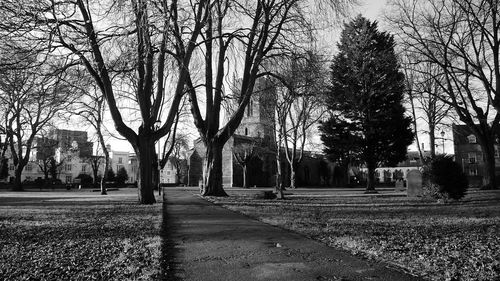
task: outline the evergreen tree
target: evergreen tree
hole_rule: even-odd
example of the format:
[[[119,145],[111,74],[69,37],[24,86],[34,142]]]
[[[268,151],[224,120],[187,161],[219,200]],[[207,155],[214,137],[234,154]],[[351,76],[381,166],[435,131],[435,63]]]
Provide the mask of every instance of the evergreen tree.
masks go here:
[[[113,169],[111,167],[106,171],[105,176],[105,180],[108,181],[115,181],[116,179],[115,173]]]
[[[340,52],[335,56],[331,69],[331,75],[332,81],[330,94],[325,99],[330,112],[330,119],[322,124],[320,128],[322,132],[322,139],[326,147],[325,152],[330,154],[333,159],[340,160],[346,159],[350,161],[355,158],[365,164],[368,170],[367,191],[375,191],[375,169],[381,165],[393,166],[406,158],[407,147],[412,143],[414,136],[411,129],[411,118],[404,115],[405,109],[402,104],[404,85],[404,76],[399,69],[399,64],[394,51],[395,41],[389,33],[378,31],[377,22],[371,22],[362,16],[358,16],[344,27],[338,47]]]
[[[128,174],[125,168],[123,167],[121,167],[117,172],[115,178],[117,183],[121,185],[123,185],[128,179]]]
[[[0,179],[4,179],[8,177],[9,175],[9,166],[8,159],[6,158],[1,158],[0,156]]]

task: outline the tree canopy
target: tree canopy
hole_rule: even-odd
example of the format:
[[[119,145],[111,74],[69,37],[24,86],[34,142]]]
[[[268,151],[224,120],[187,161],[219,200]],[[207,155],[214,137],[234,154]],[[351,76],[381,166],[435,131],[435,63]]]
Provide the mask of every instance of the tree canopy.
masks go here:
[[[334,153],[333,157],[339,159],[349,157],[359,158],[366,166],[368,170],[367,190],[374,190],[374,169],[380,165],[395,165],[406,158],[407,147],[413,142],[413,133],[411,129],[411,118],[405,115],[405,109],[402,104],[404,85],[404,74],[399,70],[400,66],[394,50],[395,42],[390,34],[378,30],[377,22],[372,22],[359,15],[344,27],[338,47],[340,52],[335,56],[331,68],[331,84],[330,93],[326,98],[326,103],[329,109],[330,118],[321,127],[323,141],[326,147],[325,152]]]

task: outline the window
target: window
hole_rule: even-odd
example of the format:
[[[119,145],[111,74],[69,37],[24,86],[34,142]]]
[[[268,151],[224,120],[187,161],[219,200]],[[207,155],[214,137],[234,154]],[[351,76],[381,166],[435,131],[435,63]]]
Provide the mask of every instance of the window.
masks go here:
[[[66,164],[65,167],[66,172],[67,171],[71,171],[72,169],[72,164]]]
[[[249,117],[253,115],[253,102],[254,101],[250,100],[248,105],[247,106],[247,117]]]
[[[25,180],[27,181],[31,181],[32,180],[31,176],[26,176]]]
[[[66,161],[69,162],[73,161],[72,160],[72,156],[70,155],[69,155],[66,157]]]
[[[248,134],[248,128],[245,128],[245,136],[249,135]]]
[[[122,164],[123,162],[123,158],[122,157],[118,157],[118,164]]]
[[[15,166],[12,164],[9,165],[9,170],[12,171],[14,170]]]
[[[471,152],[469,153],[468,154],[469,164],[473,164],[477,163],[476,153],[475,152]]]
[[[167,169],[171,170],[172,169],[172,165],[169,161],[167,164]]]
[[[168,169],[167,174],[168,175],[172,174],[171,173]]]
[[[495,147],[495,151],[494,154],[495,152],[494,157],[496,158],[500,158],[499,148],[497,147]]]
[[[82,165],[82,167],[81,171],[85,173],[86,171],[86,165]]]
[[[468,142],[472,144],[478,143],[477,142],[476,136],[471,134],[472,135],[467,136]]]
[[[32,170],[32,165],[31,164],[27,164],[26,166],[26,170],[27,172],[31,172]]]
[[[71,183],[72,181],[72,176],[71,175],[67,175],[66,178],[66,183]]]
[[[477,176],[478,174],[477,167],[469,167],[469,175],[472,176]]]

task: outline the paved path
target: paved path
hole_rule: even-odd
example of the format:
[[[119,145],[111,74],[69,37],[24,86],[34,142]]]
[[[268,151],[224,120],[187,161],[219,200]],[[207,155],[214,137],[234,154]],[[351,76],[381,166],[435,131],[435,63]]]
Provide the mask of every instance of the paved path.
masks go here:
[[[422,280],[388,268],[384,264],[361,259],[308,238],[258,221],[215,205],[193,194],[193,192],[175,188],[166,188],[167,217],[166,222],[174,251],[169,258],[173,258],[173,272],[175,279],[171,274],[169,280],[232,281],[263,280],[284,280],[288,281],[325,280],[382,280],[387,281]]]

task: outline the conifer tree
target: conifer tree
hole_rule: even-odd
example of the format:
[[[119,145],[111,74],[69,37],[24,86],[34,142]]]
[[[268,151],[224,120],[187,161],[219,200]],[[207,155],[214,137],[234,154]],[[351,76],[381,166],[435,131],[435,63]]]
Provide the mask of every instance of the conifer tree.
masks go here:
[[[325,152],[330,154],[336,160],[352,159],[360,160],[366,167],[368,171],[367,184],[367,192],[375,191],[375,169],[381,165],[393,166],[406,158],[407,147],[412,143],[414,136],[411,129],[411,118],[405,115],[405,109],[402,104],[404,88],[404,77],[394,51],[395,41],[389,33],[378,31],[377,22],[371,22],[362,16],[358,16],[344,27],[338,47],[339,53],[335,56],[331,69],[331,75],[332,79],[330,93],[326,98],[326,103],[329,109],[330,119],[324,122],[320,128],[322,132],[322,139],[326,147]]]

